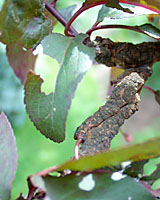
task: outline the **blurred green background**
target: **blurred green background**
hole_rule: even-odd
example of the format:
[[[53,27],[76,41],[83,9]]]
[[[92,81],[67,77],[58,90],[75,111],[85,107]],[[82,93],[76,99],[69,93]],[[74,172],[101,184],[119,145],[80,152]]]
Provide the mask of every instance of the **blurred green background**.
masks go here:
[[[97,111],[99,107],[104,104],[106,98],[109,81],[109,69],[103,65],[96,65],[92,67],[79,85],[72,103],[69,113],[66,126],[66,141],[60,144],[56,144],[51,141],[40,134],[33,125],[25,111],[25,108],[23,102],[23,87],[15,76],[8,63],[5,53],[5,45],[0,44],[0,112],[4,111],[12,124],[16,138],[16,140],[18,151],[18,167],[12,190],[12,199],[18,197],[21,192],[27,195],[27,176],[28,176],[46,168],[60,164],[74,156],[74,149],[75,141],[73,138],[76,128],[90,115]],[[153,95],[144,90],[142,96],[142,101],[139,112],[126,122],[122,129],[133,136],[133,143],[140,142],[156,136],[160,135],[159,127],[160,119],[160,107],[155,101]],[[42,88],[47,94],[53,91],[54,89],[56,78],[59,68],[58,62],[45,55],[41,54],[38,57],[35,70],[38,75],[39,73],[44,80]],[[96,31],[92,36],[100,35],[104,37],[109,37],[115,41],[123,41],[137,43],[144,41],[153,41],[153,39],[136,32],[125,30],[110,30]],[[97,7],[90,10],[81,15],[74,25],[78,31],[85,32],[96,20],[98,11],[101,7]],[[148,21],[146,15],[134,18],[129,18],[118,20],[105,20],[104,24],[114,24],[139,25]],[[154,70],[153,76],[145,83],[155,89],[160,89],[160,81],[159,77],[160,71],[160,63],[156,63],[153,68]],[[117,148],[127,144],[121,134],[118,134],[114,139],[110,148]],[[68,1],[59,0],[57,6],[60,9],[78,3],[80,7],[82,1],[76,1],[72,0]],[[153,159],[146,165],[145,170],[146,174],[151,172],[153,168],[153,164],[157,163],[158,159]],[[54,32],[63,33],[64,27],[58,23],[54,28]]]

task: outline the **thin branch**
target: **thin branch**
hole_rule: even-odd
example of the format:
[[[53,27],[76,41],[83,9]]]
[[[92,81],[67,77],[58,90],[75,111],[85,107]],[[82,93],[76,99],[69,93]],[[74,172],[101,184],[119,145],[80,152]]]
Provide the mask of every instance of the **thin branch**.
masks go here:
[[[49,4],[46,0],[45,4],[45,8],[59,21],[63,26],[67,26],[65,25],[69,22],[58,12],[59,11],[55,9],[57,8],[52,7],[51,4]],[[74,28],[70,26],[69,29],[69,31],[73,37],[77,35],[78,33]]]

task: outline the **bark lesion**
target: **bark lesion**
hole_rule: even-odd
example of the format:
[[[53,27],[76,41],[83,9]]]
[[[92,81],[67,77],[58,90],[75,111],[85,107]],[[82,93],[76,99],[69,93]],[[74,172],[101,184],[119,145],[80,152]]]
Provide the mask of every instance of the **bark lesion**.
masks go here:
[[[151,48],[150,56],[145,54],[150,52],[146,48],[147,43],[143,43],[139,46],[134,45],[129,43],[121,44],[112,42],[111,40],[97,37],[95,41],[87,43],[87,45],[93,48],[96,48],[96,56],[95,58],[97,62],[102,63],[110,67],[115,66],[116,63],[120,64],[125,70],[122,75],[117,78],[117,80],[112,81],[113,89],[111,95],[107,99],[105,105],[99,108],[99,110],[85,120],[77,129],[74,137],[77,141],[78,144],[81,143],[79,150],[79,156],[83,156],[92,155],[105,151],[109,151],[111,142],[114,137],[118,134],[120,128],[128,118],[129,118],[139,109],[140,95],[142,89],[144,85],[146,80],[152,75],[152,64],[156,61],[160,59],[160,54],[157,54],[160,50],[158,45],[154,43],[154,47]],[[132,53],[134,56],[127,58],[128,54],[125,51],[133,51]],[[144,53],[143,58],[139,57],[139,55]],[[140,50],[142,47],[146,50],[144,52]],[[153,46],[150,42],[148,47]],[[99,57],[103,57],[103,59],[99,59]],[[133,60],[128,61],[129,58]],[[132,45],[134,47],[132,50]],[[99,55],[103,54],[103,56]],[[137,52],[139,50],[141,51]],[[75,157],[78,158],[78,156]]]
[[[104,64],[109,67],[117,67],[125,69],[128,68],[136,68],[140,67],[144,65],[148,65],[150,66],[155,62],[160,61],[160,42],[144,42],[137,44],[128,43],[124,42],[114,42],[108,38],[103,38],[99,36],[97,36],[94,41],[90,41],[87,45],[96,49],[96,55],[95,60],[99,63]]]

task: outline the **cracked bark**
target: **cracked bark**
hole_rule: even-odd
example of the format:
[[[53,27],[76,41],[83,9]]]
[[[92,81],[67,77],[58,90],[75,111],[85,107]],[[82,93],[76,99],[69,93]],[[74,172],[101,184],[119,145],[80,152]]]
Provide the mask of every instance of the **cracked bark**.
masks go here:
[[[134,69],[128,69],[124,72],[122,76],[120,76],[114,84],[114,88],[110,96],[107,100],[104,106],[100,107],[98,111],[84,121],[81,126],[78,127],[75,134],[75,139],[81,138],[83,141],[79,150],[79,155],[81,156],[92,155],[100,152],[109,150],[111,141],[115,136],[118,133],[119,129],[123,124],[125,120],[129,118],[137,111],[139,107],[140,97],[140,92],[144,84],[147,79],[151,74],[152,70],[149,66],[143,66],[145,67]]]
[[[95,60],[99,63],[104,64],[109,67],[113,67],[128,68],[132,68],[136,67],[136,68],[140,67],[144,65],[148,65],[150,66],[155,62],[160,61],[160,42],[145,42],[137,44],[128,43],[122,42],[114,42],[109,39],[104,38],[97,36],[95,40],[93,41],[88,42],[87,46],[92,47],[96,49],[96,55]]]

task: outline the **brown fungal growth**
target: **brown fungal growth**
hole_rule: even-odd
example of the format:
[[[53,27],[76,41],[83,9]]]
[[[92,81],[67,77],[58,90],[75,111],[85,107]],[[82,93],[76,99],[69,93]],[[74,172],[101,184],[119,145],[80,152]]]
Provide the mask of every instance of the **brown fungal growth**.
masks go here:
[[[108,39],[97,36],[95,40],[88,43],[88,46],[96,48],[96,55],[95,60],[99,63],[104,64],[109,67],[113,67],[128,68],[132,68],[136,67],[136,68],[140,67],[144,65],[148,65],[150,66],[155,62],[160,61],[160,42],[144,42],[139,44],[135,44],[122,42],[114,42],[107,38]]]
[[[138,70],[134,72],[129,69],[124,72],[123,75],[118,78],[117,82],[115,82],[114,88],[110,96],[107,100],[105,104],[96,112],[82,123],[82,125],[77,128],[74,139],[79,139],[80,137],[83,141],[79,150],[79,156],[92,155],[104,151],[109,151],[111,141],[118,132],[120,127],[123,125],[125,120],[129,118],[137,111],[139,107],[140,97],[140,92],[144,84],[146,79],[150,76],[152,71],[150,67],[146,66],[146,67]]]
[[[80,156],[92,155],[104,151],[109,151],[111,141],[115,136],[118,132],[120,127],[123,125],[125,120],[129,118],[139,109],[140,95],[141,90],[144,84],[148,77],[152,75],[152,68],[153,63],[160,60],[160,42],[144,42],[136,45],[129,43],[120,43],[122,42],[114,43],[109,39],[105,39],[100,37],[96,37],[95,41],[88,42],[87,46],[91,47],[96,49],[96,55],[95,60],[99,63],[104,64],[110,67],[120,67],[125,69],[124,73],[111,83],[114,87],[114,88],[110,96],[102,107],[99,108],[99,110],[85,120],[77,129],[74,137],[77,141],[82,142],[79,151]]]

